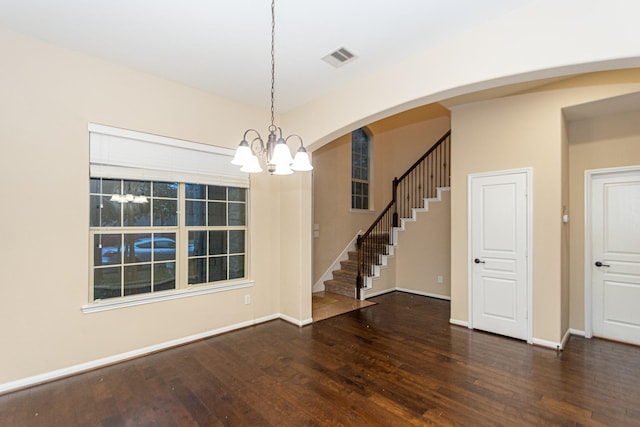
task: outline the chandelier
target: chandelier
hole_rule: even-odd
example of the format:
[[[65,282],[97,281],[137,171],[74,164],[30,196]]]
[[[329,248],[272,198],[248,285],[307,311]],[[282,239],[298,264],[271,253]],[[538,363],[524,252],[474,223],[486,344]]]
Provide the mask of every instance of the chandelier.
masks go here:
[[[310,162],[308,153],[304,147],[302,138],[295,133],[285,138],[282,135],[282,129],[274,125],[275,71],[275,53],[274,49],[275,33],[275,0],[272,0],[271,9],[272,20],[271,33],[271,122],[268,128],[268,135],[266,144],[257,130],[251,129],[246,130],[231,162],[232,164],[242,166],[240,170],[244,172],[253,173],[263,172],[258,157],[259,156],[265,160],[269,173],[276,175],[288,175],[296,171],[311,171],[313,167]],[[287,144],[290,138],[295,138],[299,141],[300,145],[293,159]],[[249,143],[246,137],[253,137]]]

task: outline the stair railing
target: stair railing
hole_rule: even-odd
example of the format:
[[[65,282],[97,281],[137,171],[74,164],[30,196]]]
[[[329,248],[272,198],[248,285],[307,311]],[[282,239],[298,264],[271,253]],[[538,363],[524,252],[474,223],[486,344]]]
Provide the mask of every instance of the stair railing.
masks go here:
[[[375,266],[380,264],[380,255],[388,253],[388,246],[394,244],[393,227],[399,227],[399,218],[407,218],[412,216],[412,209],[423,207],[425,198],[432,198],[436,196],[438,187],[450,187],[450,131],[448,131],[399,178],[394,178],[392,185],[392,200],[367,230],[363,234],[358,236],[356,244],[358,269],[356,296],[360,300],[365,278],[373,276]]]

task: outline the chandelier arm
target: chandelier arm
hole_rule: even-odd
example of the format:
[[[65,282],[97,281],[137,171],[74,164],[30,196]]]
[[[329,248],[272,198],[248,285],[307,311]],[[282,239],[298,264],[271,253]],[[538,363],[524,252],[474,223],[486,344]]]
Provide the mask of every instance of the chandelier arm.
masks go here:
[[[291,134],[285,139],[285,143],[288,143],[289,139],[293,137],[297,137],[300,143],[300,146],[303,147],[304,147],[304,143],[302,137],[296,134]]]
[[[264,156],[266,151],[263,140],[262,139],[260,135],[258,133],[258,136],[251,141],[250,147],[253,153],[257,155]],[[258,142],[257,149],[253,147],[257,146],[256,145],[256,142]]]

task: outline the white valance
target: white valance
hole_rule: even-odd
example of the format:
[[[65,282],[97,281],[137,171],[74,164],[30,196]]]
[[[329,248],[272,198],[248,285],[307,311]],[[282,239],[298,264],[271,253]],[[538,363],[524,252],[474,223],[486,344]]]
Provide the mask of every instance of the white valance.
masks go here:
[[[242,187],[249,188],[249,174],[240,171],[238,166],[230,164],[235,150],[166,137],[90,123],[88,127],[90,138],[90,176],[94,177],[194,183]]]

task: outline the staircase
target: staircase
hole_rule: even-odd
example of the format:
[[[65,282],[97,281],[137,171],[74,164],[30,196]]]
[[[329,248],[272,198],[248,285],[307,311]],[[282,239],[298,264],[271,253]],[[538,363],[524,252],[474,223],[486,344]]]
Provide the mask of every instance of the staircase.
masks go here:
[[[415,217],[414,209],[422,209],[428,198],[435,198],[438,193],[438,188],[450,187],[450,131],[448,131],[419,159],[400,177],[393,179],[392,200],[365,233],[359,236],[356,245],[356,251],[348,252],[348,259],[340,262],[341,269],[333,271],[333,279],[324,282],[326,291],[360,299],[362,298],[362,289],[368,287],[370,282],[367,278],[374,277],[376,273],[376,267],[382,264],[383,255],[388,255],[395,242],[395,231],[400,225],[400,218],[405,219]]]
[[[350,297],[356,298],[358,270],[358,251],[348,251],[348,260],[340,261],[341,268],[332,272],[333,279],[325,281],[325,291]],[[384,233],[376,236],[372,241],[370,251],[376,254],[375,258],[380,260],[383,255],[389,255],[389,247],[387,243],[389,240],[389,233]],[[380,265],[380,263],[368,264],[367,268],[372,271],[375,265]]]

